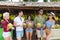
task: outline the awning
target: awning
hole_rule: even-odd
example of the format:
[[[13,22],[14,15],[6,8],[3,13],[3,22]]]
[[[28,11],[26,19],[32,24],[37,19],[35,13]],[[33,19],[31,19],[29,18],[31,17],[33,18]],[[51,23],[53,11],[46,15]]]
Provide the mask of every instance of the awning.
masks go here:
[[[33,10],[37,10],[41,7],[43,7],[44,10],[60,10],[60,3],[58,2],[48,2],[50,3],[46,2],[39,3],[37,2],[20,2],[22,3],[16,2],[0,2],[0,9],[20,9]]]

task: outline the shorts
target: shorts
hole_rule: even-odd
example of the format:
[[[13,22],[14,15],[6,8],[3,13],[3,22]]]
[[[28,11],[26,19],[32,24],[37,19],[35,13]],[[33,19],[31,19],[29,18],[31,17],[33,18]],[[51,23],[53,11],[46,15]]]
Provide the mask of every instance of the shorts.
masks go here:
[[[28,29],[28,28],[24,31],[29,32],[33,32],[33,29]]]
[[[36,30],[36,33],[38,38],[42,37],[46,37],[46,35],[45,30],[41,31],[42,30]]]
[[[3,32],[3,37],[5,38],[11,36],[11,32]]]
[[[16,31],[16,36],[17,38],[22,37],[23,37],[23,33],[24,35],[23,31]]]

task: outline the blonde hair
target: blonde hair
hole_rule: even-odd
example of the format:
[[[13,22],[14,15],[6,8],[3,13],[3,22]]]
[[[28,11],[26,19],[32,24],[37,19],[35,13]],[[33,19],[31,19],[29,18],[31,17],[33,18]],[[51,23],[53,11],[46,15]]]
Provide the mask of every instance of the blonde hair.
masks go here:
[[[9,17],[9,13],[8,12],[4,12],[6,13],[3,13],[3,18],[5,18]]]

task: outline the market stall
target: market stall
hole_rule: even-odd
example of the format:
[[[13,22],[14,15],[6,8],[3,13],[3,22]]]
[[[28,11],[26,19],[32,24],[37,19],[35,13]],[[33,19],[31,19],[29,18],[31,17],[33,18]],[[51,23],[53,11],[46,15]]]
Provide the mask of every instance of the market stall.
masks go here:
[[[24,18],[26,21],[27,15],[32,15],[33,16],[33,20],[34,18],[37,15],[37,11],[40,7],[42,7],[44,11],[44,14],[47,17],[47,15],[46,14],[51,12],[54,12],[57,15],[55,16],[56,21],[59,21],[59,23],[55,25],[55,29],[57,29],[60,28],[60,25],[59,24],[60,24],[60,3],[59,2],[49,2],[49,3],[43,2],[43,3],[40,3],[40,2],[31,2],[31,3],[30,2],[22,2],[22,3],[19,3],[19,2],[0,2],[0,23],[2,19],[2,15],[4,12],[9,12],[10,13],[10,18],[13,20],[16,16],[19,10],[23,10],[24,13]],[[1,34],[0,34],[1,35],[0,38],[2,38],[1,40],[3,40],[3,38],[2,38],[2,32],[3,32],[3,29],[2,28],[0,28]],[[2,27],[2,26],[1,27]]]

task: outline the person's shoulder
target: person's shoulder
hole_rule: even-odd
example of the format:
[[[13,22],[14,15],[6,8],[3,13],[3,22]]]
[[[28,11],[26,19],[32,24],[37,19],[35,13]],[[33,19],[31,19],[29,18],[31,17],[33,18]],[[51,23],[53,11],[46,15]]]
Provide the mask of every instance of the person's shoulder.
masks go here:
[[[55,23],[55,20],[52,21]]]
[[[6,20],[1,20],[1,22],[2,22]]]
[[[28,21],[27,19],[26,22]]]
[[[20,18],[25,19],[23,17]]]
[[[19,18],[17,17],[16,16],[14,20],[17,20]]]
[[[16,20],[18,17],[15,17]]]
[[[21,18],[24,20],[24,18],[22,16]]]
[[[39,15],[35,16],[35,18],[39,17],[37,16]]]
[[[3,23],[7,23],[6,22],[5,20],[1,20],[2,25]]]
[[[42,16],[45,17],[45,15]]]
[[[46,23],[50,21],[48,20],[47,20]]]

